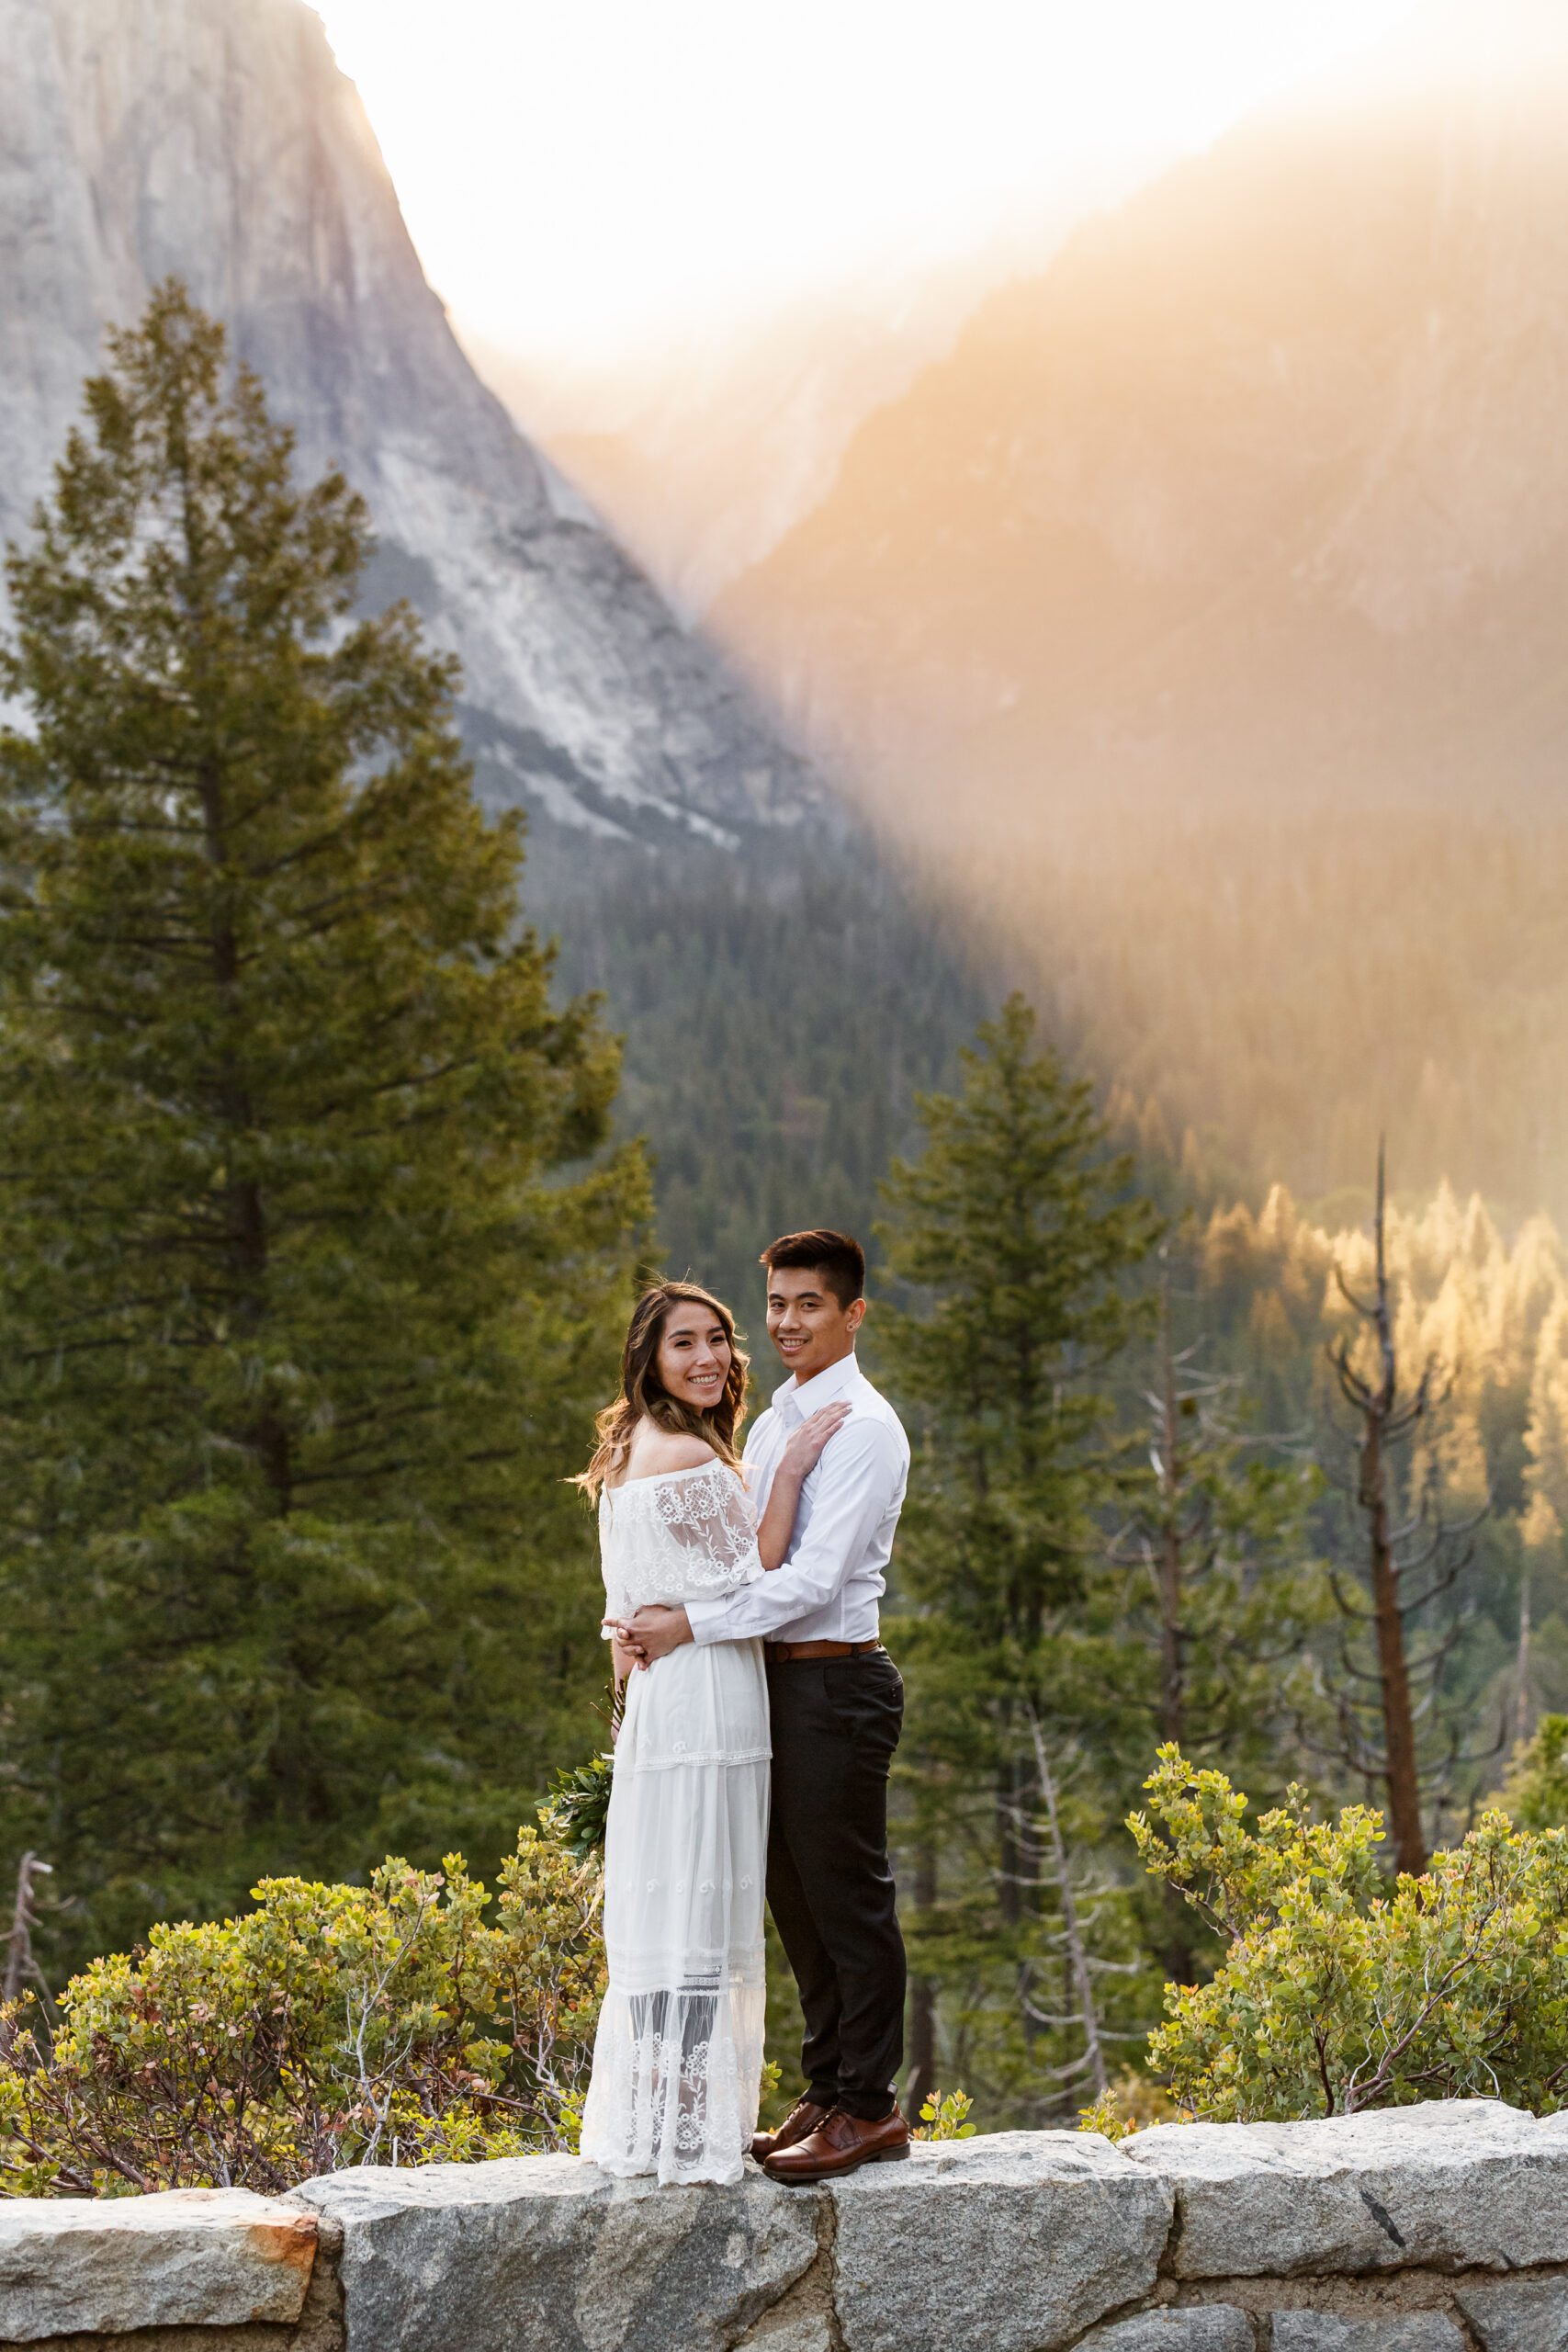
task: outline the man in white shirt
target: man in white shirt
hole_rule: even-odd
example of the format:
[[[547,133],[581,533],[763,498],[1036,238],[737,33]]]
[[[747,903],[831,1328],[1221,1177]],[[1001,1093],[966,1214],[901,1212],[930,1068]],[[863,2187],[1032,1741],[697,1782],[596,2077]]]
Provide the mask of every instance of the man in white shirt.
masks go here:
[[[863,1252],[852,1238],[826,1228],[784,1237],[766,1250],[768,1332],[792,1375],[751,1430],[744,1451],[750,1488],[760,1514],[789,1434],[820,1407],[842,1403],[848,1412],[803,1486],[791,1545],[780,1568],[722,1600],[638,1611],[627,1628],[632,1644],[651,1659],[682,1644],[764,1637],[773,1741],[767,1897],[798,1985],[806,2026],[803,2058],[807,2091],[777,2133],[758,2135],[752,2150],[777,2180],[813,2181],[908,2153],[908,2127],[897,2108],[894,2081],[902,2055],[905,1961],[886,1849],[886,1782],[902,1721],[902,1681],[878,1639],[878,1608],[906,1486],[910,1450],[897,1415],[858,1369],[853,1340],[865,1313]]]

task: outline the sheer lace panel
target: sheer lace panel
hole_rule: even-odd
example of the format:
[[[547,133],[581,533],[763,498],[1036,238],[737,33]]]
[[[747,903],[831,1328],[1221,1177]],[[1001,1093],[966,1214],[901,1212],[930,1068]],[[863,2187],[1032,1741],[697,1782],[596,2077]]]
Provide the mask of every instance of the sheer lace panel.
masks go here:
[[[725,1464],[716,1462],[666,1476],[636,1480],[601,1493],[601,1536],[605,1589],[613,1613],[626,1611],[646,1604],[724,1596],[761,1576],[753,1510],[739,1476]]]

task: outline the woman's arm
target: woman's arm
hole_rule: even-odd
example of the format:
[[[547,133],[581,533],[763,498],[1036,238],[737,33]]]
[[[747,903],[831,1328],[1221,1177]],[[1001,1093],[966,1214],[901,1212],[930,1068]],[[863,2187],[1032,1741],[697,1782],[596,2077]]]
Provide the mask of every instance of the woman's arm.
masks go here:
[[[836,1401],[814,1413],[791,1435],[773,1476],[767,1505],[758,1528],[758,1549],[764,1569],[774,1570],[783,1564],[791,1543],[802,1486],[827,1445],[850,1413],[849,1404]]]

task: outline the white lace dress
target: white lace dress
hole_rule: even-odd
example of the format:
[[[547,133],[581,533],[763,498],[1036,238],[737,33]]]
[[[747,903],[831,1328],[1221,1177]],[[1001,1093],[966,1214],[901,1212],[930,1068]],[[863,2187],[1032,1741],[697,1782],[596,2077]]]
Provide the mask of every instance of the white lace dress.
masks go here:
[[[599,2024],[581,2142],[582,2154],[612,2175],[656,2174],[660,2183],[737,2182],[757,2119],[764,2026],[763,1894],[771,1754],[766,1682],[760,1641],[683,1645],[629,1679],[607,1815],[604,1919],[609,1984]],[[601,1495],[600,1529],[608,1614],[623,1617],[639,1606],[723,1595],[761,1576],[752,1510],[736,1473],[719,1463],[630,1482]]]

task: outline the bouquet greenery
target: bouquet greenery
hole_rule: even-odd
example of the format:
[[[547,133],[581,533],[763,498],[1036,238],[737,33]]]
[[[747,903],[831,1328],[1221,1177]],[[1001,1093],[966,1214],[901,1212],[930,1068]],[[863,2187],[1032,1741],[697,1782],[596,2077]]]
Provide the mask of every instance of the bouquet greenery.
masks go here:
[[[581,1862],[585,1862],[596,1852],[602,1852],[604,1843],[614,1767],[613,1752],[603,1752],[577,1768],[558,1770],[547,1804],[540,1809],[540,1820],[546,1835]]]
[[[613,1748],[596,1755],[576,1768],[559,1768],[546,1804],[538,1809],[543,1833],[582,1864],[604,1852],[614,1767],[614,1747],[619,1734],[624,1704],[624,1687],[612,1683],[607,1690],[608,1709],[595,1704],[594,1712],[608,1724]]]

